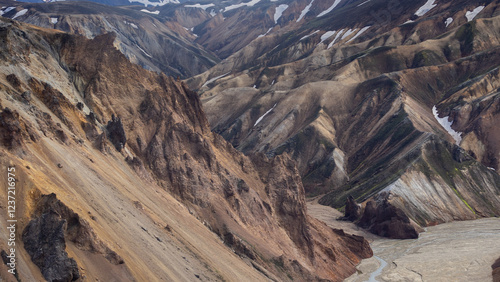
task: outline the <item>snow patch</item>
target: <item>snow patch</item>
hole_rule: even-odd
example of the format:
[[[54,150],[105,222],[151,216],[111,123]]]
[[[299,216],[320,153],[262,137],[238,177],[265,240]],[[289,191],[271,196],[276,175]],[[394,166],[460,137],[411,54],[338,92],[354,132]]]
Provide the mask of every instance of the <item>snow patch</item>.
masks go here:
[[[51,23],[53,24],[57,24],[58,20],[58,18],[51,17],[50,20]]]
[[[123,21],[126,25],[127,24],[136,29],[138,29],[138,26],[136,24],[129,22],[125,20]]]
[[[358,37],[372,26],[367,26],[365,27],[364,27],[356,33],[356,35],[354,36],[345,43],[348,43],[352,41]]]
[[[192,8],[200,8],[204,10],[208,9],[207,8],[215,6],[216,5],[212,3],[203,5],[198,3],[196,4],[190,5],[186,5],[183,7]]]
[[[415,22],[412,20],[407,20],[407,21],[403,23],[403,25],[406,24]]]
[[[267,32],[264,34],[259,35],[257,38],[259,38],[263,37],[269,33],[273,28],[269,28]]]
[[[433,8],[437,6],[437,4],[434,4],[435,0],[428,0],[426,3],[415,12],[415,15],[419,16],[419,17],[424,15],[425,14]]]
[[[445,22],[447,28],[453,21],[453,18],[449,17],[450,18],[447,18]]]
[[[274,85],[275,81],[274,79],[271,84],[272,85]]]
[[[227,76],[230,72],[226,73],[222,75],[215,77],[205,82],[202,86],[203,87],[204,87],[209,84],[223,77]]]
[[[274,106],[260,117],[257,120],[254,125],[254,127],[259,123],[261,122],[263,118],[267,115],[275,108],[277,104],[274,105]]]
[[[312,33],[302,37],[299,41],[301,41],[319,32],[321,30],[317,30],[313,32]]]
[[[283,13],[289,6],[285,4],[282,4],[278,6],[275,11],[274,18],[275,23],[276,25],[279,19],[282,15]]]
[[[325,32],[321,37],[321,39],[320,43],[321,43],[329,38],[334,35],[335,35],[336,31],[329,31]]]
[[[325,15],[331,12],[341,1],[342,0],[335,0],[335,1],[331,7],[330,7],[326,10],[317,15],[317,17],[320,17]]]
[[[258,87],[256,85],[252,85],[254,86],[252,87],[256,89]]]
[[[154,58],[152,56],[147,53],[147,52],[137,45],[135,46],[147,56],[150,58]]]
[[[3,9],[1,10],[0,11],[0,16],[2,16],[2,15],[7,13],[16,8],[14,7],[9,7],[5,8],[5,6],[1,8]]]
[[[343,29],[339,31],[333,41],[331,42],[330,43],[327,48],[328,49],[332,47],[335,43],[337,40],[341,35],[344,31],[344,29]]]
[[[156,2],[152,2],[148,0],[129,0],[130,3],[137,2],[143,4],[146,8],[148,5],[155,6],[162,6],[171,3],[175,4],[179,4],[181,3],[177,0],[160,0]]]
[[[356,6],[359,7],[371,1],[372,0],[368,0],[363,2],[360,4]]]
[[[461,133],[457,132],[451,127],[453,123],[449,121],[449,117],[447,117],[439,118],[438,113],[436,106],[433,106],[432,111],[433,114],[435,118],[440,124],[454,139],[457,145],[460,144],[461,140],[462,140]]]
[[[352,32],[353,34],[355,30],[350,29],[344,33],[341,38],[341,40],[345,39],[346,38],[352,34]]]
[[[158,15],[160,12],[161,11],[150,11],[146,9],[142,9],[139,11],[146,13]]]
[[[485,7],[486,6],[479,6],[472,11],[467,11],[466,13],[466,17],[468,21],[469,22],[473,20]]]
[[[487,167],[489,170],[496,171],[495,169],[491,167]]]
[[[212,17],[216,16],[216,13],[214,9],[213,8],[210,12],[210,14]]]
[[[25,15],[28,11],[28,9],[24,9],[20,11],[15,14],[12,18],[12,19],[16,19],[18,17]]]
[[[224,9],[224,12],[226,12],[230,10],[236,9],[244,6],[251,7],[260,2],[262,0],[252,0],[252,1],[245,3],[236,4],[232,5],[229,6]]]
[[[296,22],[298,22],[303,19],[303,18],[309,11],[314,1],[315,0],[312,0],[302,11],[299,17]]]

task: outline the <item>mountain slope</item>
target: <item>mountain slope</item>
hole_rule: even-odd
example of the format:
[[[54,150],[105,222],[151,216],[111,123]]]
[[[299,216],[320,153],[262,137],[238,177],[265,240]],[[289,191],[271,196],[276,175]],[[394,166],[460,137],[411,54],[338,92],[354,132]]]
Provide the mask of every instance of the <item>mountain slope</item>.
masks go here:
[[[45,28],[52,28],[71,33],[83,35],[90,38],[106,33],[112,33],[116,34],[115,44],[131,61],[140,65],[147,69],[159,72],[163,72],[174,77],[186,78],[207,70],[219,61],[217,56],[193,42],[194,36],[177,23],[163,21],[160,17],[137,7],[112,7],[90,2],[62,2],[38,4],[23,3],[14,1],[0,1],[0,5],[7,11],[3,16],[13,18]],[[22,11],[26,12],[21,15],[17,14]]]
[[[206,72],[188,80],[190,86],[199,90],[212,128],[244,153],[261,152],[271,156],[288,153],[296,160],[307,192],[311,195],[328,194],[319,201],[341,209],[350,195],[361,203],[372,198],[376,207],[388,202],[421,226],[459,219],[471,219],[480,216],[498,216],[500,180],[498,173],[498,131],[496,110],[498,97],[497,75],[500,59],[498,55],[498,3],[489,3],[437,1],[435,6],[424,14],[418,11],[426,2],[405,2],[382,23],[369,23],[373,16],[351,18],[359,2],[348,3],[322,18],[311,21],[294,34],[271,35],[258,39]],[[386,11],[383,1],[371,1],[365,4],[377,14]],[[361,36],[357,36],[364,26],[371,26]],[[461,148],[454,145],[459,134]]]
[[[198,97],[183,84],[164,75],[147,71],[129,62],[123,54],[113,47],[114,36],[108,34],[89,39],[0,18],[0,35],[3,42],[0,67],[1,141],[2,167],[15,166],[17,183],[18,227],[16,232],[20,275],[21,280],[39,280],[55,273],[61,277],[107,280],[111,279],[148,281],[161,279],[191,281],[195,279],[239,281],[244,280],[327,280],[339,281],[350,275],[361,258],[371,256],[369,245],[364,239],[331,229],[306,214],[304,190],[294,162],[285,155],[270,159],[258,154],[248,158],[210,130]],[[49,249],[56,238],[59,249]],[[50,237],[36,236],[37,232],[54,235]],[[57,263],[42,263],[55,258]],[[9,277],[2,266],[1,275]],[[44,256],[55,251],[56,257]]]

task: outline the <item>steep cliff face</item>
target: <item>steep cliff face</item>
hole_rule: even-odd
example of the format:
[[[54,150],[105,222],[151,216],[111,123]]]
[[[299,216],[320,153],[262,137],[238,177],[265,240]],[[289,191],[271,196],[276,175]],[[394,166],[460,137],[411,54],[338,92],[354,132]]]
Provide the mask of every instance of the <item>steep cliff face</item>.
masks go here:
[[[304,188],[294,162],[286,154],[270,159],[262,155],[247,157],[235,149],[221,137],[211,132],[198,97],[182,83],[164,75],[147,71],[129,62],[124,55],[113,46],[114,35],[98,35],[92,40],[51,30],[45,30],[5,19],[0,20],[0,35],[4,43],[0,53],[4,59],[0,65],[1,131],[11,137],[2,139],[2,166],[14,165],[19,172],[19,230],[24,230],[24,244],[19,243],[21,280],[38,280],[48,275],[46,270],[36,268],[40,250],[30,252],[45,241],[31,240],[30,234],[45,230],[52,232],[45,240],[57,239],[58,264],[71,271],[64,275],[70,280],[76,277],[73,266],[76,262],[79,275],[88,279],[108,280],[113,276],[126,280],[152,281],[161,278],[190,281],[194,279],[231,280],[327,280],[339,281],[351,274],[360,259],[371,256],[371,250],[364,239],[333,230],[306,215]]]
[[[339,208],[344,206],[350,194],[360,203],[372,198],[377,206],[387,202],[419,226],[498,214],[499,193],[497,133],[498,73],[499,16],[496,2],[439,1],[428,12],[420,11],[424,1],[400,3],[394,10],[388,9],[386,1],[371,1],[364,4],[354,1],[342,5],[323,19],[317,18],[292,33],[275,33],[253,42],[206,72],[188,80],[191,87],[199,89],[211,127],[244,153],[260,152],[272,156],[287,153],[296,160],[308,195],[326,194],[319,202]],[[385,15],[385,20],[373,22],[375,15]]]

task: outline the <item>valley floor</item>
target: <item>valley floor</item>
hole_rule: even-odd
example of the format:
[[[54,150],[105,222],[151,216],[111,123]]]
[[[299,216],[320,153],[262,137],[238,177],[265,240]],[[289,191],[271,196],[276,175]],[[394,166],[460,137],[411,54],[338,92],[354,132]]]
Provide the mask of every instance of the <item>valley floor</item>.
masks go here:
[[[374,257],[365,260],[357,267],[358,272],[344,281],[350,282],[369,281],[492,281],[492,271],[491,266],[500,254],[500,218],[488,218],[478,220],[453,222],[427,228],[425,232],[421,233],[419,239],[413,240],[395,240],[387,239],[368,234],[364,234],[369,241],[374,253]],[[364,232],[351,223],[336,220],[341,214],[335,209],[310,202],[308,206],[308,211],[310,215],[323,221],[328,225],[334,228],[343,228],[348,233],[354,233],[360,235]],[[386,266],[382,268],[386,261]]]

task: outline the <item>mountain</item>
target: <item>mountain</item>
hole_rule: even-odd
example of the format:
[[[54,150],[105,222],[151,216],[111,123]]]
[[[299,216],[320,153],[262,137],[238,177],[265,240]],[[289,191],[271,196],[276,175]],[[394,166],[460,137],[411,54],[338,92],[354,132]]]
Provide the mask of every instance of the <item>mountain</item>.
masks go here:
[[[360,260],[372,255],[368,242],[362,238],[333,229],[307,215],[304,189],[294,161],[285,154],[272,158],[259,154],[245,156],[217,134],[212,133],[198,97],[182,82],[162,74],[145,70],[127,59],[115,46],[116,34],[103,34],[90,39],[56,30],[42,28],[1,17],[0,22],[0,142],[1,166],[13,174],[2,173],[1,181],[15,188],[15,200],[17,277],[23,281],[66,281],[83,280],[120,281],[197,280],[256,281],[275,280],[340,281],[354,272]],[[7,223],[3,216],[0,247],[4,262],[9,262]],[[7,265],[1,264],[0,271],[2,279],[11,280]],[[5,215],[8,207],[2,203],[0,208]],[[7,203],[7,193],[0,196],[3,203]]]
[[[160,0],[156,1],[142,0],[90,0],[91,2],[108,5],[115,6],[138,5],[143,5],[146,7],[151,6],[155,7],[170,4],[178,4],[186,0]],[[39,3],[43,3],[64,2],[57,0],[28,0],[22,2]],[[68,0],[74,2],[81,2],[78,0]]]
[[[316,1],[311,1],[304,21],[299,8],[286,18],[292,23],[277,31],[253,40],[206,72],[187,80],[188,85],[200,93],[211,128],[247,155],[258,152],[271,156],[287,153],[296,161],[307,193],[312,196],[321,195],[320,203],[344,209],[349,196],[353,197],[353,205],[361,204],[354,221],[380,235],[397,238],[416,237],[420,226],[487,216],[499,216],[500,198],[498,115],[499,87],[498,83],[499,45],[497,1],[407,1],[394,3],[373,0],[369,1],[334,1],[329,12],[315,7]]]
[[[207,70],[219,61],[216,55],[193,42],[194,36],[180,24],[172,22],[166,22],[156,15],[141,7],[115,7],[89,2],[62,2],[35,4],[1,0],[3,17],[8,17],[46,28],[52,28],[71,33],[83,35],[90,38],[107,33],[116,33],[116,39],[114,43],[131,61],[140,65],[149,70],[165,73],[174,77],[186,78]]]

